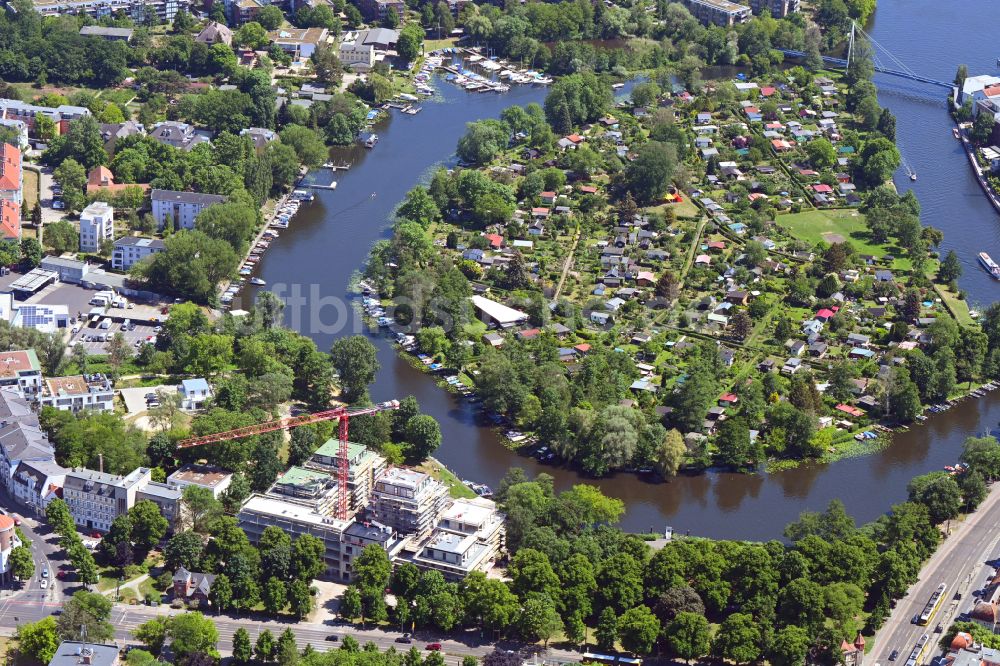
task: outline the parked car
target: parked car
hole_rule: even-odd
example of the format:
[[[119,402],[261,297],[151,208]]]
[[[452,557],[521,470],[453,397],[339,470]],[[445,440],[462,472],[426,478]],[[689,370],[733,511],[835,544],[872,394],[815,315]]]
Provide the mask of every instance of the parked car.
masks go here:
[[[53,200],[52,204],[52,208],[55,209],[63,209],[65,208],[65,204],[63,201],[59,200]]]
[[[439,651],[443,648],[442,647],[440,643],[431,643],[426,646],[426,650],[435,651]]]
[[[49,569],[46,567],[44,567],[41,572],[41,576],[44,578],[48,578],[49,574]]]
[[[339,640],[339,636],[335,634],[331,634],[331,635],[326,636],[325,640],[329,642],[335,642]]]

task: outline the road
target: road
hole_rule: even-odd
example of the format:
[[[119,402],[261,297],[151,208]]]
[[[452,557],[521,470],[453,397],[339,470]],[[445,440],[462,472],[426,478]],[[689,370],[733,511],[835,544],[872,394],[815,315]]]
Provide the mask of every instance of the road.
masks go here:
[[[952,522],[952,532],[922,568],[918,582],[912,586],[907,596],[900,600],[884,625],[875,636],[871,660],[888,666],[888,657],[892,650],[899,650],[898,663],[903,664],[914,645],[922,634],[927,633],[935,646],[941,635],[933,632],[939,622],[945,630],[958,614],[970,610],[975,600],[970,593],[984,585],[993,568],[985,563],[997,556],[1000,531],[995,528],[1000,522],[1000,483],[993,486],[988,496],[976,512],[960,523]],[[913,616],[919,614],[933,593],[942,582],[948,586],[943,603],[929,625],[925,627],[910,622]],[[938,650],[933,646],[924,653],[922,662],[928,661]],[[955,591],[961,592],[961,601],[954,601]]]

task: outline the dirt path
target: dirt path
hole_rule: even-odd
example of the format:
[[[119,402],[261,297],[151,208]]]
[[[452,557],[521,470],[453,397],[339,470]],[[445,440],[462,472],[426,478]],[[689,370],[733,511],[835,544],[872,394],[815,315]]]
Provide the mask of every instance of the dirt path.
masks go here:
[[[564,263],[558,284],[552,299],[553,302],[557,301],[560,295],[574,257],[575,251],[578,245],[580,238],[580,232],[578,227],[574,237],[574,243]]]
[[[692,264],[702,237],[703,232],[708,220],[703,216],[696,231],[694,238],[689,249],[685,264],[679,277],[679,287],[678,291],[683,288],[684,282]]]

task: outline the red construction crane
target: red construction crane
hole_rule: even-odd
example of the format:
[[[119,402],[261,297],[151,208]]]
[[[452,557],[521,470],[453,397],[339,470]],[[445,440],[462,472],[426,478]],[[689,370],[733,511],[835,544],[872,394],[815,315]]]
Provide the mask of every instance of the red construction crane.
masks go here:
[[[337,458],[338,488],[338,518],[346,521],[348,504],[348,469],[349,465],[348,450],[349,418],[354,416],[358,416],[399,409],[400,404],[398,400],[392,400],[369,407],[359,408],[338,407],[334,409],[298,416],[282,418],[258,424],[198,437],[187,438],[178,443],[178,448],[188,448],[237,439],[269,432],[286,429],[328,420],[338,419],[339,449]]]

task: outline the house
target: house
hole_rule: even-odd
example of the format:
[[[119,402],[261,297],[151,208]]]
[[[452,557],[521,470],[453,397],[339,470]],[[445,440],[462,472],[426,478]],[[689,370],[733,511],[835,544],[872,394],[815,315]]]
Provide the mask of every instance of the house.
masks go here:
[[[132,236],[126,236],[114,241],[112,256],[112,268],[119,271],[127,271],[135,264],[147,257],[165,250],[165,244],[162,240]]]
[[[192,125],[177,121],[164,121],[154,125],[148,135],[158,142],[182,150],[189,151],[199,144],[211,142],[208,135],[195,129]]]
[[[781,374],[792,375],[801,370],[802,364],[802,360],[797,357],[791,357],[786,360],[781,370]]]
[[[864,416],[864,412],[862,410],[852,406],[841,403],[836,405],[835,409],[851,416],[857,418]]]
[[[786,341],[785,346],[792,355],[799,358],[803,353],[806,347],[806,344],[800,340],[791,339]]]
[[[894,277],[891,271],[883,269],[875,271],[875,277],[876,281],[881,282],[894,282]]]
[[[721,347],[719,350],[720,359],[726,367],[732,367],[735,360],[735,351],[725,347]]]
[[[195,601],[200,605],[208,605],[212,585],[216,577],[215,574],[193,573],[180,566],[173,576],[173,597],[189,603]]]
[[[221,43],[231,47],[233,39],[232,30],[224,24],[215,21],[211,21],[202,29],[196,37],[194,41],[211,46],[217,43]]]
[[[590,313],[590,320],[591,322],[602,326],[606,326],[611,320],[611,315],[606,312],[594,311]]]
[[[525,329],[527,330],[518,331],[516,334],[517,339],[522,340],[528,340],[533,339],[539,336],[541,332],[538,328]]]
[[[226,201],[227,197],[220,195],[154,189],[151,194],[152,214],[161,231],[169,218],[175,229],[193,229],[196,218],[200,212],[209,206]]]
[[[810,357],[819,358],[823,358],[826,354],[828,350],[828,346],[826,343],[817,341],[809,345],[808,349]]]
[[[272,31],[268,34],[270,41],[289,55],[294,60],[308,60],[320,45],[326,44],[329,38],[329,31],[322,27],[313,27],[311,28],[283,28]]]
[[[110,412],[114,411],[114,393],[112,381],[104,374],[92,374],[47,378],[43,380],[42,389],[38,396],[39,407],[52,407],[61,411],[69,411],[76,413],[83,411]],[[46,306],[23,306],[33,308]],[[68,321],[68,312],[63,317]]]
[[[856,347],[867,347],[870,343],[870,337],[866,335],[855,333],[850,333],[847,337],[847,343]]]
[[[711,258],[710,256],[702,254],[697,256],[694,262],[696,266],[707,266],[711,264]]]
[[[114,208],[106,202],[96,201],[89,205],[80,213],[79,230],[79,245],[80,251],[94,253],[100,251],[102,245],[106,242],[112,241],[114,237]]]
[[[277,140],[278,136],[274,130],[264,128],[253,127],[249,128],[245,128],[240,131],[240,136],[249,136],[254,144],[255,151],[259,154],[263,153],[269,143]]]
[[[205,402],[213,396],[212,391],[207,381],[202,378],[196,378],[192,379],[184,379],[178,389],[182,397],[181,409],[192,410],[200,409],[204,406]]]
[[[862,666],[865,654],[865,641],[860,632],[859,632],[853,644],[847,642],[846,640],[842,641],[841,647],[842,663],[846,666]]]
[[[491,324],[495,324],[502,328],[510,328],[517,324],[527,321],[529,315],[482,296],[475,295],[469,298],[477,310],[480,318],[484,323]]]
[[[116,193],[128,188],[139,188],[144,192],[149,189],[149,184],[120,183],[115,183],[113,174],[111,170],[104,166],[97,166],[89,172],[88,176],[87,191],[88,194],[93,194],[105,189],[110,193]]]

